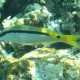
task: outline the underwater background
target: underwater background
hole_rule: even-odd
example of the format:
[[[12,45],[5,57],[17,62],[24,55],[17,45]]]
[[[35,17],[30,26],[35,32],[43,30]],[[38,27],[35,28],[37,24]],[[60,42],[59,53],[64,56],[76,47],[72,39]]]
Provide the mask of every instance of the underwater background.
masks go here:
[[[16,43],[10,42],[4,42],[4,41],[0,43],[0,80],[80,80],[80,47],[74,47],[70,45],[60,42],[58,42],[49,46],[45,46],[42,44],[24,45]],[[80,0],[0,0],[0,33],[11,26],[21,26],[25,25],[42,28],[47,28],[52,30],[59,34],[68,35],[80,35]],[[80,38],[79,40],[79,46],[80,44]]]

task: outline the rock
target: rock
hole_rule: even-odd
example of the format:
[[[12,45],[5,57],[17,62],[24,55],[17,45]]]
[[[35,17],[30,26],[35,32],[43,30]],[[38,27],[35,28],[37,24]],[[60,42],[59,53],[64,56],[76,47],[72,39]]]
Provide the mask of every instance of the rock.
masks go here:
[[[27,53],[20,58],[18,59],[13,57],[9,58],[10,57],[4,57],[4,61],[3,59],[1,60],[0,61],[0,68],[1,66],[0,73],[0,79],[6,78],[4,79],[6,80],[10,80],[8,79],[12,80],[14,79],[29,80],[74,80],[72,79],[76,80],[80,80],[80,73],[79,75],[80,69],[80,61],[78,61],[78,58],[72,56],[68,54],[67,55],[68,51],[67,50],[63,51],[65,50],[58,50],[58,51],[54,49],[44,48],[40,48],[38,49],[37,49],[31,52]]]

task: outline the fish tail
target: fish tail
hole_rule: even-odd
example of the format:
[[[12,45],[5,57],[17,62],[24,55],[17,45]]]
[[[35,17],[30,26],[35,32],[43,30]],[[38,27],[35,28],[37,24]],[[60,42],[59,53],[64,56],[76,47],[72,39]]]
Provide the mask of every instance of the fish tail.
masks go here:
[[[68,44],[72,46],[77,47],[79,48],[80,46],[80,34],[76,35],[65,35],[59,34],[50,30],[48,30],[48,32],[53,39],[57,42],[62,42]]]
[[[64,42],[72,46],[77,47],[79,48],[80,46],[80,35],[64,35],[63,38],[64,36],[63,40]]]
[[[54,41],[55,40],[57,42],[62,42],[72,46],[77,47],[79,48],[80,46],[80,34],[78,35],[65,35],[59,34],[55,32],[48,30],[49,35],[50,33],[51,39],[52,37]]]
[[[77,47],[79,48],[80,46],[80,34],[78,35],[65,35],[59,34],[49,29],[45,28],[44,27],[41,31],[41,32],[48,33],[51,39],[53,39],[53,41],[58,42],[62,42],[68,44],[72,46]]]

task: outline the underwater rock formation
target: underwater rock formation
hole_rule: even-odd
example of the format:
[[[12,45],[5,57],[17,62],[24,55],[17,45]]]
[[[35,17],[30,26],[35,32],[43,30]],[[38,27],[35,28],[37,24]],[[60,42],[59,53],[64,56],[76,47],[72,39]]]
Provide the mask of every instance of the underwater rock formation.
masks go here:
[[[16,79],[20,80],[18,79],[25,80],[80,80],[80,68],[79,63],[80,65],[79,55],[78,57],[72,56],[71,56],[69,51],[67,50],[57,50],[49,48],[40,48],[35,50],[34,50],[28,53],[27,53],[20,58],[19,59],[17,58],[11,57],[5,56],[7,57],[1,57],[0,64],[0,79],[3,80],[1,79],[7,80],[11,80],[15,79],[18,80]]]
[[[31,2],[31,0],[6,0],[6,1],[3,6],[2,16],[2,20],[9,16],[13,17],[14,16],[22,11],[26,8],[27,4],[30,4]]]

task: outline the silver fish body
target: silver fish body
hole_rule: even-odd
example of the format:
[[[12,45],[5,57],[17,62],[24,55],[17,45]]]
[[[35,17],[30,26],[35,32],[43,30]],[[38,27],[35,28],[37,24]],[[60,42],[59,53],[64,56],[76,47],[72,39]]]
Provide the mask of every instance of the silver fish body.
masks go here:
[[[2,31],[0,35],[0,43],[1,41],[8,42],[13,42],[25,45],[29,45],[36,44],[40,43],[45,45],[48,44],[52,44],[54,42],[47,33],[42,33],[40,30],[40,28],[27,26],[13,26],[15,27],[8,28]]]
[[[9,42],[13,42],[26,45],[38,44],[39,43],[45,44],[49,43],[49,44],[53,42],[53,40],[47,35],[40,34],[26,33],[20,33],[16,32],[16,33],[11,32],[13,33],[8,33],[1,37],[0,36],[0,41]]]

